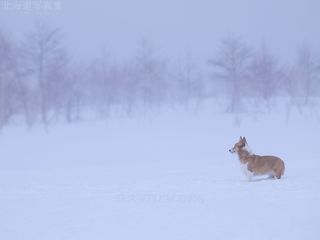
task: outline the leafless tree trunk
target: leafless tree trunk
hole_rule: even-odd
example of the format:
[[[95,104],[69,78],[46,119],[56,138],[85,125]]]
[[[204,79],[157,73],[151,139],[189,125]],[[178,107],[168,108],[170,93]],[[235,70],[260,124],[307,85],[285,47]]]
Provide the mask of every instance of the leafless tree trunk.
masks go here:
[[[171,81],[171,87],[169,92],[170,100],[176,101],[180,104],[184,104],[188,110],[190,101],[195,100],[198,104],[202,100],[204,87],[201,75],[199,71],[196,67],[195,64],[189,60],[183,61],[179,61]]]
[[[0,128],[7,124],[9,120],[13,115],[18,113],[19,109],[18,102],[18,84],[15,78],[16,52],[15,47],[11,40],[6,36],[0,32]]]
[[[311,96],[315,96],[318,88],[319,91],[319,84],[317,84],[320,79],[320,70],[316,61],[315,57],[312,53],[312,50],[306,46],[298,50],[298,57],[296,65],[294,68],[294,78],[296,86],[296,94],[304,99],[303,102],[304,105],[308,104]]]
[[[139,46],[136,56],[133,62],[134,77],[136,80],[138,94],[145,106],[149,105],[150,106],[158,105],[166,100],[166,93],[168,88],[166,70],[166,60],[162,59],[156,55],[155,51],[151,44],[144,39]]]
[[[263,45],[260,50],[255,53],[251,67],[251,79],[250,83],[253,93],[257,95],[254,97],[262,98],[267,104],[268,109],[270,110],[270,102],[271,98],[275,96],[279,91],[283,77],[284,77],[284,71],[282,67],[280,67],[277,61],[271,54],[268,49]]]
[[[62,84],[68,61],[67,55],[62,43],[62,35],[58,29],[53,29],[44,23],[37,23],[34,29],[30,32],[24,45],[24,52],[34,73],[34,77],[38,83],[40,112],[42,123],[46,125],[48,124],[49,120],[48,114],[50,109],[55,108],[56,112],[59,106],[57,100],[60,100],[59,96]]]
[[[221,47],[217,57],[215,59],[209,60],[209,64],[214,68],[214,77],[217,79],[223,80],[223,83],[226,84],[228,90],[231,95],[231,101],[227,111],[232,112],[240,111],[243,96],[248,88],[247,83],[249,76],[249,70],[252,58],[252,52],[250,48],[245,44],[236,38],[229,38],[222,41]]]

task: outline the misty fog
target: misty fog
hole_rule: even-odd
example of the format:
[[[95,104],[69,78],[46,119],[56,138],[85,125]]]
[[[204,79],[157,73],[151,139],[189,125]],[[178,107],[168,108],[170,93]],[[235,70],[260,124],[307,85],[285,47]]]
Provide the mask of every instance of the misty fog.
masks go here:
[[[315,1],[193,1],[86,1],[82,2],[72,1],[1,1],[0,30],[0,62],[1,68],[0,89],[1,95],[0,106],[1,126],[23,119],[30,126],[37,122],[47,124],[58,119],[65,119],[69,122],[80,120],[89,110],[100,117],[106,117],[116,110],[122,114],[133,114],[135,110],[188,104],[221,97],[225,99],[225,111],[230,112],[253,112],[252,106],[243,103],[246,98],[261,105],[261,110],[271,111],[276,98],[287,98],[288,108],[295,107],[301,108],[312,103],[314,98],[320,95],[319,31],[317,31],[319,2]]]

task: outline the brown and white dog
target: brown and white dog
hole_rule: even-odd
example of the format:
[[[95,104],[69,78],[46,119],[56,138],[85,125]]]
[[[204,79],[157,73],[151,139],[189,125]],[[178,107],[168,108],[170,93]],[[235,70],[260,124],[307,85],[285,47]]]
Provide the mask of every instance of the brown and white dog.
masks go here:
[[[275,179],[279,179],[283,176],[285,168],[284,162],[280,158],[273,156],[261,156],[253,154],[248,150],[248,145],[245,137],[240,137],[239,141],[235,144],[233,148],[228,151],[232,153],[237,153],[241,164],[243,168],[244,172],[248,179],[250,181],[253,176],[265,175],[269,175],[271,177]]]

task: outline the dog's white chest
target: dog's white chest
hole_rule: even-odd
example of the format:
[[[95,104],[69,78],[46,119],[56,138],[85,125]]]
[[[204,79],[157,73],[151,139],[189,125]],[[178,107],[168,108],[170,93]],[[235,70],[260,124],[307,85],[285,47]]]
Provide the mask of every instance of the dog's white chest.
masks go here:
[[[249,180],[253,177],[251,176],[254,176],[254,173],[248,170],[248,163],[240,163],[240,166],[242,170],[246,176]]]

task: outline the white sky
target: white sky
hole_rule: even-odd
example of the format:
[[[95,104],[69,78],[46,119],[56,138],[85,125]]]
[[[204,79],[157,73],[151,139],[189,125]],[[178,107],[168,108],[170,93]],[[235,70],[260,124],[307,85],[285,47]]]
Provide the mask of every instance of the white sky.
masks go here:
[[[91,58],[98,55],[102,48],[104,48],[120,58],[132,55],[136,48],[139,41],[143,38],[150,40],[155,46],[159,47],[159,51],[169,57],[181,57],[187,55],[204,62],[208,58],[213,55],[220,40],[225,37],[231,35],[238,36],[253,46],[258,46],[263,43],[267,45],[283,59],[287,61],[293,57],[297,47],[307,43],[319,51],[320,37],[320,0],[156,0],[87,0],[83,1],[75,0],[45,0],[61,3],[61,10],[49,13],[33,10],[27,12],[16,9],[5,9],[5,2],[19,2],[14,0],[0,0],[0,28],[14,35],[18,36],[25,33],[37,19],[44,19],[51,25],[60,27],[65,34],[67,45],[75,56],[83,58]],[[24,2],[33,2],[33,0],[27,0]]]

